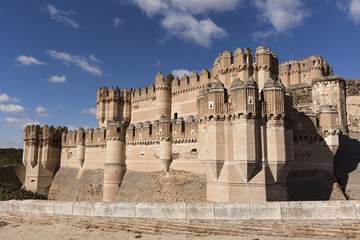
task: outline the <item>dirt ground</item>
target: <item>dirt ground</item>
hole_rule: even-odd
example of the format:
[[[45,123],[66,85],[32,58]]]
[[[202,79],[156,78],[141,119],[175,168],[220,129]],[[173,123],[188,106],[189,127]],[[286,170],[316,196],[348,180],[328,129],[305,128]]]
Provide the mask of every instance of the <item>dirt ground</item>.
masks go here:
[[[55,240],[81,240],[102,239],[106,240],[117,239],[135,239],[158,240],[181,240],[185,239],[204,240],[231,240],[240,239],[249,240],[272,239],[270,240],[279,239],[284,239],[286,238],[257,236],[214,236],[198,237],[175,235],[153,235],[124,232],[107,232],[99,230],[78,228],[62,225],[54,225],[44,226],[22,223],[10,223],[1,221],[0,224],[0,239],[7,240],[46,240],[50,239]]]
[[[177,170],[171,170],[168,172],[159,171],[153,172],[145,172],[127,171],[125,175],[117,196],[116,201],[123,202],[168,202],[172,203],[177,202],[206,202],[206,174],[196,174],[189,172]],[[78,169],[62,167],[57,173],[51,186],[48,200],[67,201],[85,201],[94,202],[102,200],[103,170],[98,169],[94,170],[84,169]]]

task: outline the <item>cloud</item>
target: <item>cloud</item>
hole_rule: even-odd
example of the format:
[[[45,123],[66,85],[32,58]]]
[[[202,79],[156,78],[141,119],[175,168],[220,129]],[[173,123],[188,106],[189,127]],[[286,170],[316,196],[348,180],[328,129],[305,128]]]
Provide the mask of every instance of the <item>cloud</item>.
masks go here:
[[[7,126],[12,127],[14,128],[23,130],[27,125],[33,125],[31,124],[40,125],[40,123],[38,121],[32,120],[28,118],[22,119],[8,117],[8,118],[3,119],[2,121],[6,122]]]
[[[255,0],[254,3],[255,7],[260,11],[259,20],[264,23],[272,25],[272,29],[264,32],[260,31],[254,32],[253,36],[255,40],[269,37],[270,36],[282,34],[290,34],[293,29],[303,24],[305,18],[309,16],[310,12],[301,0]]]
[[[51,116],[47,114],[47,109],[41,106],[39,106],[36,108],[37,116],[44,117],[49,117]]]
[[[71,125],[68,127],[69,132],[70,131],[75,131],[76,129],[76,131],[81,127],[82,128],[86,130],[87,129],[91,127],[87,125],[82,125],[84,126],[80,125],[80,127],[78,127]]]
[[[80,25],[76,22],[68,17],[71,15],[73,15],[75,14],[71,11],[65,11],[58,9],[53,5],[49,4],[47,4],[46,10],[52,19],[58,22],[64,23],[76,29],[80,28]]]
[[[201,19],[197,16],[208,14],[212,12],[219,12],[232,11],[244,1],[242,0],[224,0],[220,1],[216,0],[199,0],[195,1],[191,0],[137,0],[129,1],[126,2],[130,2],[138,6],[147,16],[151,18],[156,16],[160,16],[160,26],[166,30],[167,36],[161,42],[174,37],[178,38],[187,42],[193,43],[204,47],[209,48],[214,40],[223,38],[227,36],[225,29],[216,25],[209,17]]]
[[[103,74],[98,65],[100,62],[95,56],[91,54],[88,58],[81,56],[73,55],[63,52],[58,52],[53,50],[49,50],[45,52],[47,52],[49,56],[50,56],[55,59],[60,60],[66,65],[73,64],[90,73],[94,75],[101,75]]]
[[[66,82],[66,77],[64,75],[60,76],[56,75],[54,75],[49,78],[47,78],[47,81],[55,83],[62,83]]]
[[[117,28],[119,25],[124,23],[125,22],[121,19],[117,17],[116,17],[113,19],[115,27]]]
[[[162,63],[160,61],[156,61],[155,66],[158,67],[162,66]]]
[[[357,25],[358,24],[360,24],[360,0],[347,0],[345,1],[337,1],[336,4],[339,10],[343,11],[348,13],[348,17]]]
[[[11,97],[8,95],[4,93],[1,93],[0,96],[0,102],[19,102],[19,100],[17,98]]]
[[[97,109],[95,108],[90,108],[86,109],[83,109],[82,112],[83,114],[96,115],[97,113]]]
[[[223,38],[227,35],[226,31],[222,28],[214,24],[212,20],[208,18],[203,20],[197,20],[194,16],[186,14],[181,14],[173,13],[175,14],[165,16],[161,22],[161,26],[166,29],[169,37],[176,37],[183,40],[187,42],[193,42],[201,46],[208,48],[211,46],[213,39]]]
[[[8,113],[21,113],[25,111],[25,108],[23,106],[12,104],[0,104],[0,111],[2,111]]]
[[[172,75],[176,77],[181,78],[185,75],[184,74],[188,76],[191,76],[192,75],[192,71],[191,71],[184,69],[176,69],[172,71]]]
[[[23,148],[23,135],[21,134],[17,136],[11,136],[7,137],[3,136],[0,136],[0,148]]]
[[[33,65],[36,66],[42,65],[46,65],[46,63],[40,61],[35,58],[30,56],[20,55],[15,59],[15,61],[18,65],[29,66]]]

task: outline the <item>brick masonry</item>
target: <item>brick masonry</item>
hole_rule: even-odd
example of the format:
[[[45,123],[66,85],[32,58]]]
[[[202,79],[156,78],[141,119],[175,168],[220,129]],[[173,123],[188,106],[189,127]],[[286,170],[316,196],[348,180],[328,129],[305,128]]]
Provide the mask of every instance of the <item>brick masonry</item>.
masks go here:
[[[360,201],[300,202],[237,203],[233,204],[217,203],[178,203],[174,204],[162,203],[112,203],[98,202],[94,203],[84,202],[63,202],[29,200],[25,201],[14,201],[0,202],[0,221],[38,224],[43,225],[63,224],[77,227],[98,229],[106,231],[125,231],[152,234],[175,234],[193,236],[220,235],[228,235],[241,236],[252,235],[282,237],[299,237],[329,239],[350,238],[360,238]]]

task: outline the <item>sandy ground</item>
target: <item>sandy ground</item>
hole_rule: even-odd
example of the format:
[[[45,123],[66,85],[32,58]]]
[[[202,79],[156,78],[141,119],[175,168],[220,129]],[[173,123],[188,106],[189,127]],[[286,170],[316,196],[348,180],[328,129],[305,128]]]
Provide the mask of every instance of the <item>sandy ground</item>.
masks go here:
[[[284,239],[277,237],[249,236],[242,237],[240,236],[217,236],[195,237],[172,235],[156,235],[140,234],[124,232],[107,232],[99,230],[77,228],[69,226],[60,225],[40,226],[40,225],[0,222],[0,239],[7,240],[49,240],[47,239],[56,240],[75,240],[106,239],[104,240],[113,239],[131,239],[166,240],[181,240],[185,239],[204,240],[229,240],[242,239],[246,240],[279,239]]]

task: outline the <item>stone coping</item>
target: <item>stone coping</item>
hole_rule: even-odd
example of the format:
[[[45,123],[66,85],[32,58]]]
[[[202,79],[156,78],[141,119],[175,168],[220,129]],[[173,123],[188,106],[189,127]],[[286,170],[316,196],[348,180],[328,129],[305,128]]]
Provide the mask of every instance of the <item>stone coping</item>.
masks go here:
[[[128,202],[72,202],[58,201],[36,200],[26,200],[22,201],[12,200],[10,201],[0,201],[0,214],[41,215],[92,217],[111,218],[159,219],[200,220],[214,220],[218,221],[225,220],[360,220],[360,201],[313,201],[295,202],[235,203],[154,203]]]

